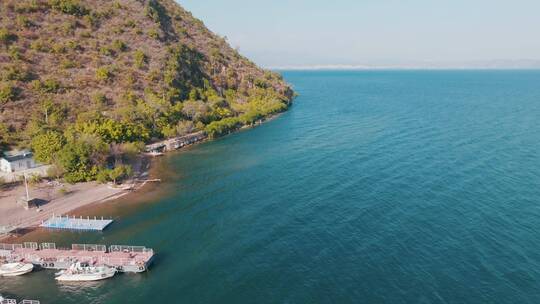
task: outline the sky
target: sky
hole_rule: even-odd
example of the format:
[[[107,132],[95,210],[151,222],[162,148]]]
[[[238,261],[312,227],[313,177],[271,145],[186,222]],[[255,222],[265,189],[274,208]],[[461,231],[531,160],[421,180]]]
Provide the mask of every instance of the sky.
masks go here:
[[[540,63],[540,0],[263,0],[177,0],[181,5],[203,21],[212,31],[227,38],[231,45],[240,49],[241,53],[261,65],[267,67],[300,67],[338,65],[351,66],[426,65],[473,65],[479,62],[492,62],[502,65],[521,60],[518,64]]]

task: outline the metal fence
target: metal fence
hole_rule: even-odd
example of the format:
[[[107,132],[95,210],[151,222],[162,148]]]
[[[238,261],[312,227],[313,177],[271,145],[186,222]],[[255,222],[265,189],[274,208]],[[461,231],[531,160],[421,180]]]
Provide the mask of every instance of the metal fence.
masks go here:
[[[41,249],[43,250],[52,249],[52,250],[56,249],[56,244],[54,243],[42,243],[40,246]]]
[[[143,246],[131,246],[115,245],[111,245],[109,248],[109,252],[125,252],[144,253],[153,253],[153,249],[147,248]]]
[[[23,248],[22,244],[8,244],[0,243],[0,249],[3,250],[8,250],[12,251],[14,250]]]
[[[34,242],[25,242],[23,243],[23,247],[24,249],[28,249],[37,250],[39,248],[38,243]]]
[[[107,251],[107,249],[105,245],[89,244],[73,244],[72,247],[73,250],[86,251],[105,252]]]

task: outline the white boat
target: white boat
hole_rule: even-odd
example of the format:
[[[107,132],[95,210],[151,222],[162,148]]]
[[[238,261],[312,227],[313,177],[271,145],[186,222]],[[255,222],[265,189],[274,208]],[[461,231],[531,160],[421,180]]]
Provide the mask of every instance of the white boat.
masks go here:
[[[6,276],[4,277],[13,276],[18,276],[26,274],[32,271],[34,267],[33,264],[27,263],[9,263],[1,265],[0,266],[0,276]]]
[[[61,281],[79,282],[90,281],[95,281],[104,280],[113,277],[116,273],[117,269],[105,266],[98,266],[96,267],[92,266],[84,265],[80,263],[75,263],[66,270],[61,271],[56,274],[57,275],[56,280]]]

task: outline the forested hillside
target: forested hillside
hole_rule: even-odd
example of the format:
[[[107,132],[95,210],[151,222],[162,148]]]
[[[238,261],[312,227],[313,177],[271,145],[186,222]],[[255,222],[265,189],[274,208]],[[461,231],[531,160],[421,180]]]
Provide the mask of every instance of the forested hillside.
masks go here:
[[[92,180],[99,177],[111,156],[135,151],[143,143],[202,130],[214,137],[288,108],[294,93],[278,74],[260,69],[228,45],[227,40],[212,33],[198,20],[172,0],[2,0],[0,6],[0,143],[4,149],[16,147],[29,147],[33,149],[38,160],[45,163],[54,163],[58,175],[64,174],[70,181]]]

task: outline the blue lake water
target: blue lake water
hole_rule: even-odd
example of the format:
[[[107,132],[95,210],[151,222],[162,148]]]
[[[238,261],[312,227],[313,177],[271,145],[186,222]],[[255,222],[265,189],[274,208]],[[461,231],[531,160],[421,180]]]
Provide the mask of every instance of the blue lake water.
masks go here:
[[[238,133],[162,159],[159,164],[167,169],[164,195],[140,204],[116,206],[118,220],[103,234],[59,234],[52,237],[54,241],[134,244],[154,247],[159,257],[149,272],[141,275],[120,275],[111,280],[93,285],[67,285],[54,282],[52,272],[43,271],[13,280],[0,279],[0,293],[41,299],[43,303],[462,303],[540,303],[540,71],[388,71],[326,72],[285,72],[284,76],[300,95],[289,112],[258,128]]]

